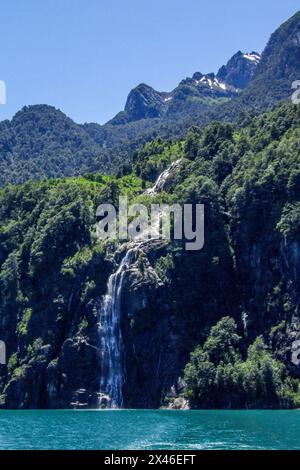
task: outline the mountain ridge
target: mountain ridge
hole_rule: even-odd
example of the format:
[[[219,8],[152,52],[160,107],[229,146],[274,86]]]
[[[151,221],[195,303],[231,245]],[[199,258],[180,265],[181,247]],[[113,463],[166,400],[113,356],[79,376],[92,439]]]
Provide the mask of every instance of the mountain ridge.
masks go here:
[[[131,90],[127,98],[124,110],[119,113],[107,123],[115,125],[122,124],[147,118],[155,118],[167,115],[168,117],[172,116],[172,101],[178,99],[184,101],[184,98],[210,98],[214,99],[221,98],[230,98],[238,95],[240,91],[246,87],[251,80],[260,61],[260,54],[256,52],[246,53],[238,51],[226,64],[219,68],[218,74],[212,73],[203,74],[200,72],[195,72],[192,77],[188,77],[182,80],[179,85],[169,92],[160,92],[145,83],[141,83]],[[183,87],[187,87],[188,91],[183,92]]]
[[[70,176],[95,171],[102,171],[106,173],[117,173],[131,164],[134,152],[147,142],[158,137],[171,140],[185,136],[189,129],[194,126],[202,127],[215,120],[236,122],[249,113],[256,114],[271,108],[291,95],[291,81],[300,77],[300,11],[278,28],[272,35],[261,57],[257,52],[245,53],[239,51],[215,74],[203,74],[199,72],[182,80],[176,88],[170,92],[158,92],[148,85],[140,84],[130,92],[124,109],[104,125],[95,123],[77,124],[65,115],[59,114],[60,127],[53,122],[53,108],[46,105],[37,105],[26,107],[16,114],[17,118],[0,123],[0,186],[10,183],[16,184],[31,178]],[[31,137],[27,134],[30,114],[32,118],[31,127]],[[43,126],[36,126],[36,121],[44,121]],[[78,149],[74,144],[79,141]],[[37,116],[42,109],[42,116]],[[47,108],[50,114],[47,119]]]

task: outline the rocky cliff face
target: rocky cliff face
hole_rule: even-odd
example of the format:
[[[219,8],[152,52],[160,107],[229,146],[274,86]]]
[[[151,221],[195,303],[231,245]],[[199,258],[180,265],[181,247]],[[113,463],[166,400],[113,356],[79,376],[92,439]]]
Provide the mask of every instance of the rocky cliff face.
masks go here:
[[[204,74],[197,72],[191,77],[182,80],[178,86],[171,92],[158,92],[151,87],[145,84],[140,84],[129,93],[126,103],[124,111],[120,113],[111,120],[109,124],[118,125],[137,120],[167,117],[171,118],[186,111],[192,104],[192,100],[199,100],[212,99],[217,101],[221,98],[231,98],[238,95],[241,89],[245,88],[249,84],[260,61],[260,54],[255,52],[242,54],[240,51],[229,60],[226,66],[221,67],[217,75],[213,73]]]
[[[261,59],[256,69],[252,79],[248,86],[237,99],[237,103],[243,108],[249,107],[258,110],[267,109],[279,101],[290,98],[292,94],[292,82],[299,79],[300,63],[300,14],[298,11],[294,16],[280,26],[272,35],[267,45],[262,54]]]
[[[125,407],[155,408],[168,405],[168,400],[176,396],[182,388],[182,373],[189,356],[191,348],[200,341],[206,329],[212,325],[215,319],[220,319],[222,304],[222,312],[238,313],[233,303],[236,295],[233,279],[233,269],[227,253],[222,254],[219,261],[220,271],[217,270],[204,279],[204,271],[212,255],[217,254],[221,244],[208,244],[202,253],[194,254],[186,252],[180,244],[177,247],[177,255],[167,277],[164,266],[172,259],[169,243],[152,241],[144,244],[137,249],[135,260],[125,272],[125,277],[121,307],[122,313],[121,327],[124,344],[124,375],[125,379],[123,393]],[[210,281],[220,285],[224,281],[232,292],[227,296],[225,291],[216,293],[214,306],[206,295],[206,286]],[[227,268],[227,280],[223,281],[224,272]],[[185,277],[189,269],[189,280]]]
[[[282,323],[282,333],[288,330],[288,334],[281,336],[277,334],[271,335],[273,347],[288,366],[294,369],[290,356],[293,341],[300,339],[299,302],[300,273],[299,268],[299,242],[289,240],[279,234],[276,230],[276,226],[270,227],[273,221],[265,215],[263,223],[267,225],[265,230],[261,227],[257,233],[257,236],[253,237],[252,227],[248,226],[249,232],[246,225],[242,233],[235,232],[234,237],[238,286],[241,296],[244,324],[246,335],[250,340]]]
[[[60,112],[49,106],[43,105],[25,107],[13,120],[0,123],[0,146],[2,158],[0,162],[0,186],[10,183],[21,183],[29,179],[40,179],[44,177],[59,177],[76,175],[99,170],[108,173],[122,171],[123,166],[131,163],[132,152],[157,135],[167,139],[183,137],[191,126],[196,125],[202,127],[215,120],[236,122],[249,111],[257,113],[268,109],[278,102],[291,97],[292,93],[291,86],[293,81],[299,79],[300,71],[299,46],[299,36],[300,14],[297,13],[274,32],[261,58],[257,52],[246,53],[238,52],[221,68],[217,74],[196,72],[193,76],[184,79],[171,92],[159,92],[145,84],[140,84],[129,93],[125,108],[106,124],[88,123],[81,125],[75,123]]]
[[[262,75],[266,78],[277,80],[287,80],[290,82],[299,78],[300,56],[300,12],[297,12],[294,16],[280,26],[272,35],[262,55],[262,59],[256,73],[256,77]]]
[[[250,121],[243,129],[226,124],[214,123],[202,131],[194,127],[185,140],[174,144],[159,139],[137,156],[143,158],[144,175],[153,175],[170,165],[163,178],[147,193],[153,177],[142,181],[133,173],[118,179],[96,174],[70,180],[52,180],[15,187],[10,186],[0,192],[0,338],[7,344],[8,366],[0,369],[0,405],[7,408],[62,407],[97,406],[99,397],[100,352],[99,335],[99,306],[105,293],[108,277],[119,267],[126,246],[104,246],[98,242],[95,232],[95,209],[100,202],[116,202],[124,190],[133,200],[144,201],[154,193],[159,201],[163,198],[183,204],[205,203],[205,246],[199,253],[186,252],[181,243],[150,244],[136,251],[136,257],[124,273],[125,286],[121,301],[121,326],[124,345],[124,405],[135,407],[156,407],[164,404],[182,388],[182,374],[191,352],[205,342],[210,327],[227,315],[235,319],[245,348],[257,335],[263,335],[268,348],[290,369],[291,377],[299,377],[299,363],[292,362],[294,342],[300,340],[299,307],[300,226],[299,107],[285,105]],[[274,34],[247,90],[255,83],[264,85],[257,88],[269,104],[280,89],[268,84],[287,85],[297,69],[299,13]],[[167,105],[162,103],[170,97],[143,86],[130,97],[127,110],[139,119],[144,116],[178,111],[182,104],[194,102],[194,97],[221,96],[223,83],[216,76],[197,73],[179,86]],[[25,110],[26,136],[35,137],[33,122],[38,111],[39,139],[35,152],[43,144],[44,118],[47,108]],[[283,66],[282,39],[291,55],[275,81],[264,71],[278,62]],[[221,72],[237,85],[235,68],[250,58],[236,59]],[[79,136],[69,121],[72,146]],[[244,90],[236,100],[241,106],[247,97]],[[57,117],[64,118],[52,110],[54,130]],[[19,128],[25,115],[16,118]],[[4,133],[9,127],[6,122],[1,128]]]
[[[131,91],[127,99],[125,107],[125,112],[132,120],[136,120],[148,118],[153,118],[160,117],[163,113],[164,109],[166,106],[168,99],[168,93],[160,93],[155,90],[149,86],[145,84],[141,84]]]

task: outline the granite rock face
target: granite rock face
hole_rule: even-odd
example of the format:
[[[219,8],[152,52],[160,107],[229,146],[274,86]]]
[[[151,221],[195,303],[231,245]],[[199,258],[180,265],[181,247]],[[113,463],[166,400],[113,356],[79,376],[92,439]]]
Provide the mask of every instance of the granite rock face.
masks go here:
[[[253,77],[257,67],[261,59],[261,55],[257,52],[245,53],[239,51],[228,61],[229,62],[218,70],[217,78],[238,89],[244,89],[249,83]]]
[[[125,107],[125,112],[131,120],[136,120],[150,118],[156,118],[161,116],[166,106],[167,100],[167,93],[162,93],[158,92],[151,87],[145,84],[140,84],[129,93]]]

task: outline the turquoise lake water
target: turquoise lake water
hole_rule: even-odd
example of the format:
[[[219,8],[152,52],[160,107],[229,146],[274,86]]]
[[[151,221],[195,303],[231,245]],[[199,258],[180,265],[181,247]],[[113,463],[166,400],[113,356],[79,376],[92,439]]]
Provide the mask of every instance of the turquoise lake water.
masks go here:
[[[284,411],[168,411],[128,410],[104,411],[49,411],[4,411],[0,412],[0,449],[100,449],[109,450],[142,449],[149,450],[153,449],[174,450],[229,449],[300,449],[300,410]]]

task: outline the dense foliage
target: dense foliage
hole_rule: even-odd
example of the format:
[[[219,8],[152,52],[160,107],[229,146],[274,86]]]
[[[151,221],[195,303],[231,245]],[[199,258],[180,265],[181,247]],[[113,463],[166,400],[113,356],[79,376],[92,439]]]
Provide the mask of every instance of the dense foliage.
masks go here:
[[[300,239],[299,198],[300,190],[299,107],[286,104],[273,111],[251,119],[245,127],[215,122],[204,129],[194,127],[184,139],[172,142],[159,139],[147,144],[135,154],[132,168],[127,167],[127,176],[111,177],[98,173],[87,173],[84,177],[44,180],[19,186],[8,186],[0,191],[0,336],[7,344],[9,359],[7,371],[1,370],[0,389],[3,406],[22,407],[47,406],[69,406],[77,389],[83,387],[97,393],[97,376],[97,306],[109,274],[115,267],[114,249],[98,242],[95,230],[95,209],[100,202],[118,203],[118,195],[126,193],[134,201],[149,204],[156,202],[205,203],[205,249],[194,253],[185,251],[183,244],[173,242],[152,251],[147,262],[142,257],[136,267],[144,277],[150,262],[162,282],[157,293],[151,293],[153,278],[133,279],[133,305],[139,304],[139,295],[148,296],[147,305],[124,319],[129,368],[127,374],[134,386],[125,390],[129,406],[158,406],[170,397],[170,388],[185,371],[185,395],[193,407],[299,407],[298,368],[291,361],[293,342],[300,338],[300,322],[297,314],[300,288]],[[161,171],[178,158],[182,160],[164,190],[153,197],[143,194],[145,187],[150,186]],[[135,293],[139,285],[143,289],[142,294]]]
[[[141,191],[141,181],[132,175],[119,179],[99,175],[90,179],[87,174],[87,178],[49,180],[38,183],[26,183],[21,186],[8,186],[0,193],[0,297],[1,339],[5,340],[9,356],[8,367],[6,371],[1,370],[0,387],[6,384],[4,392],[13,396],[13,406],[18,406],[15,388],[20,380],[29,383],[28,387],[24,386],[23,407],[46,406],[46,402],[40,403],[39,384],[42,379],[41,371],[47,363],[55,366],[58,354],[67,336],[72,332],[71,337],[82,339],[89,333],[97,343],[97,317],[92,299],[96,298],[104,292],[106,280],[111,266],[105,258],[105,250],[95,235],[96,209],[98,204],[109,201],[115,202],[119,193],[131,195]],[[82,364],[86,359],[81,357],[73,368],[73,376],[81,377],[87,374],[88,367],[82,370]],[[96,368],[94,361],[98,358],[91,356],[88,361],[90,368]],[[63,364],[62,368],[66,367],[72,369],[71,364]],[[71,361],[76,360],[73,353]],[[59,399],[63,401],[63,393]]]
[[[186,367],[184,376],[186,384],[185,395],[189,400],[191,405],[196,408],[242,408],[287,407],[299,406],[300,400],[300,382],[290,379],[284,365],[272,357],[262,337],[258,337],[249,347],[244,361],[239,347],[241,338],[237,333],[237,325],[231,317],[225,317],[212,328],[208,337],[202,347],[197,347],[191,355],[190,361]]]

